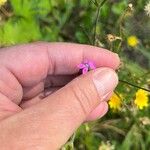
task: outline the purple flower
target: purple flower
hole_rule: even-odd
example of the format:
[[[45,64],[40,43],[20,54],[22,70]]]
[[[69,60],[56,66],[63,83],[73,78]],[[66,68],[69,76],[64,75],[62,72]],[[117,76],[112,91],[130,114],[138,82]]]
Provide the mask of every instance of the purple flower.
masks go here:
[[[84,62],[80,64],[77,66],[82,72],[82,74],[86,74],[88,71],[96,69],[96,68],[93,62],[91,61],[84,61]]]

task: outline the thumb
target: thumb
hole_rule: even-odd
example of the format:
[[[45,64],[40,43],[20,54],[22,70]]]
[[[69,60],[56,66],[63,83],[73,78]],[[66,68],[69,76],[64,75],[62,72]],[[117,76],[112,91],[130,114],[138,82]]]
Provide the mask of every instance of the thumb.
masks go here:
[[[86,74],[76,78],[64,87],[48,97],[38,104],[34,106],[23,111],[17,115],[9,118],[9,123],[7,119],[7,121],[10,125],[10,121],[16,120],[18,129],[17,133],[12,133],[17,130],[13,130],[12,128],[15,127],[11,124],[6,132],[11,133],[12,139],[8,139],[10,141],[14,140],[13,135],[18,134],[17,142],[15,144],[22,144],[16,146],[21,149],[25,147],[28,149],[33,149],[27,144],[33,145],[37,145],[43,149],[47,150],[50,149],[59,149],[68,139],[73,133],[86,119],[89,115],[106,97],[110,92],[114,90],[118,82],[117,74],[111,69],[105,68],[100,68],[102,69],[97,69]],[[32,141],[37,143],[31,143]],[[26,131],[25,133],[22,131]],[[27,136],[27,138],[24,137]]]

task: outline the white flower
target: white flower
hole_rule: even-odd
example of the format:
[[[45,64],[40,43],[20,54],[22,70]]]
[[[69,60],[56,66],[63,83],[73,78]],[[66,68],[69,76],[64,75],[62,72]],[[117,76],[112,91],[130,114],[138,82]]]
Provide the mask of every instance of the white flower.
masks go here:
[[[150,16],[150,0],[145,6],[145,8],[144,9],[147,15]]]

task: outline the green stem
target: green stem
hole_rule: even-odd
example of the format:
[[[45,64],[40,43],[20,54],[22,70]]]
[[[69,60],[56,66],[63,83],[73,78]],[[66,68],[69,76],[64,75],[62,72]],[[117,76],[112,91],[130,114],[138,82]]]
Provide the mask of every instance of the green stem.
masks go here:
[[[95,27],[94,30],[94,36],[93,45],[96,45],[96,30],[99,19],[100,13],[101,8],[107,0],[103,0],[98,6],[97,15],[96,14],[96,19],[94,27]]]
[[[124,37],[123,38],[124,34],[123,29],[124,29],[123,25],[125,18],[125,17],[127,10],[125,10],[121,16],[119,20],[119,24],[118,22],[119,26],[119,38],[120,36],[122,40],[120,42],[118,46],[117,53],[118,51],[118,55],[121,51],[121,48],[123,41],[122,41]]]
[[[146,90],[144,91],[150,92],[150,90],[139,86],[133,84],[123,80],[118,80],[121,82],[129,85],[135,87],[139,89]]]
[[[96,43],[96,30],[99,18],[100,12],[100,7],[101,9],[100,4],[97,11],[96,19],[94,27],[95,27],[94,30],[94,36],[93,45],[97,44]]]
[[[71,142],[70,140],[71,145],[71,149],[74,150],[74,142],[76,134],[76,132],[74,132],[71,138]]]

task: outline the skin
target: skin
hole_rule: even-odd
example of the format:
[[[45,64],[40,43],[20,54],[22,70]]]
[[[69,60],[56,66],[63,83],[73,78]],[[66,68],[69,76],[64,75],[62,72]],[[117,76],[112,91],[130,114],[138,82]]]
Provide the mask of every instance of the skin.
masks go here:
[[[108,110],[107,100],[112,95],[112,91],[106,95],[103,101],[99,101],[100,97],[99,97],[91,79],[91,77],[94,71],[90,71],[87,75],[82,75],[77,77],[78,70],[77,65],[81,63],[85,60],[93,60],[95,63],[97,68],[106,67],[111,68],[110,72],[118,68],[120,62],[117,54],[116,54],[104,49],[86,45],[61,43],[49,43],[39,42],[30,44],[14,46],[15,47],[2,48],[0,51],[0,122],[0,144],[1,150],[22,150],[31,149],[40,150],[59,149],[68,139],[77,128],[85,121],[90,121],[103,116]],[[81,85],[79,90],[77,85]],[[86,91],[92,91],[90,94]]]

